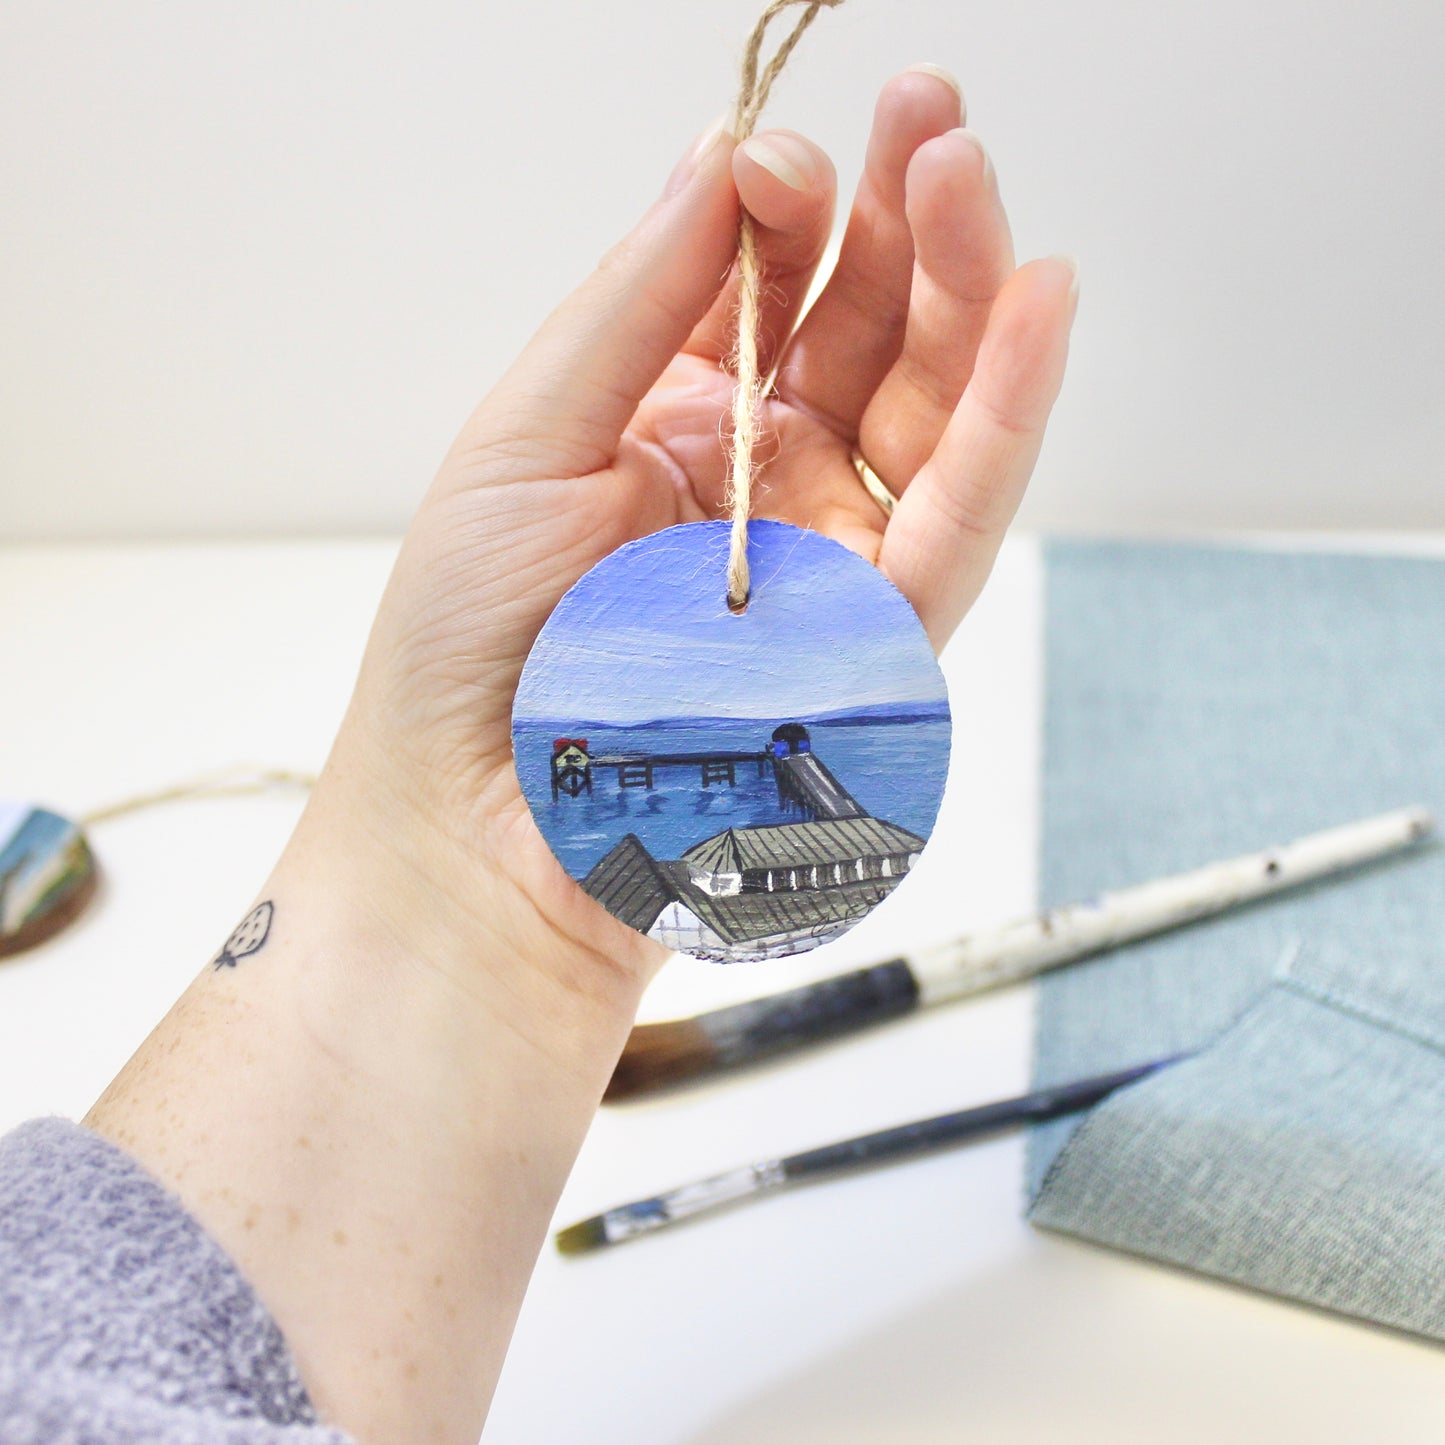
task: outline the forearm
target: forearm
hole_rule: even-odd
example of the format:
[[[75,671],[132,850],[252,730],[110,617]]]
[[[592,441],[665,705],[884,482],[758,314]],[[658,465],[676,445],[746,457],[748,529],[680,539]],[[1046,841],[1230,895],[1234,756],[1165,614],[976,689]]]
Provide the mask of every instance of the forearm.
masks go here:
[[[735,384],[726,367],[734,307],[727,278],[741,205],[758,221],[766,300],[759,332],[779,387],[769,395],[768,516],[820,529],[877,563],[940,640],[973,597],[1025,483],[1061,373],[1075,298],[1073,265],[1041,261],[1016,270],[993,172],[962,120],[959,89],[931,69],[898,77],[881,96],[861,186],[833,277],[789,340],[828,234],[832,169],[822,152],[779,133],[751,157],[717,126],[690,149],[637,229],[556,313],[464,430],[415,523],[381,609],[344,739],[266,893],[276,909],[265,948],[202,974],[89,1117],[168,1184],[233,1255],[278,1319],[322,1412],[370,1445],[470,1444],[480,1427],[536,1250],[660,949],[604,913],[558,866],[527,814],[510,761],[510,715],[524,658],[559,598],[618,544],[718,512],[727,471],[718,432]],[[901,499],[890,520],[861,487],[849,456],[855,442]]]
[[[323,792],[261,895],[275,907],[265,945],[231,964],[208,965],[95,1107],[86,1122],[122,1146],[172,1189],[237,1262],[278,1320],[321,1414],[366,1442],[471,1442],[479,1432],[527,1281],[553,1208],[629,1026],[642,980],[539,928],[526,900],[478,872],[472,897],[459,907],[450,877],[428,888],[426,859],[377,845],[366,827],[331,807]]]

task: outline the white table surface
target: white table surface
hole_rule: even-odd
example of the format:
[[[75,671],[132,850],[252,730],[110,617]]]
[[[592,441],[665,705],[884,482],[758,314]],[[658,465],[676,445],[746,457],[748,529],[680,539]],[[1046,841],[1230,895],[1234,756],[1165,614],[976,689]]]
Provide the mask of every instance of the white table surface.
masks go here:
[[[872,1445],[876,1442],[984,1442],[1001,1445],[1436,1442],[1445,1428],[1445,1355],[1435,1346],[1032,1230],[1022,1222],[1022,1141],[1010,1138],[795,1193],[595,1256],[540,1259],[486,1432],[489,1445]],[[338,721],[393,550],[390,542],[0,548],[0,797],[30,798],[72,813],[233,762],[314,770]],[[185,803],[118,819],[93,831],[107,886],[85,920],[48,946],[0,966],[0,1129],[44,1111],[79,1116],[240,915],[283,843],[300,803],[273,796]],[[889,906],[830,947],[758,970],[674,961],[647,995],[643,1017],[667,1017],[801,981],[1032,908],[1036,890],[1042,578],[1038,545],[1024,538],[1007,546],[992,584],[945,657],[957,723],[948,797],[933,842],[912,879]],[[1019,989],[905,1021],[787,1063],[599,1116],[558,1209],[560,1224],[718,1168],[1015,1092],[1026,1086],[1032,1018],[1030,991]]]

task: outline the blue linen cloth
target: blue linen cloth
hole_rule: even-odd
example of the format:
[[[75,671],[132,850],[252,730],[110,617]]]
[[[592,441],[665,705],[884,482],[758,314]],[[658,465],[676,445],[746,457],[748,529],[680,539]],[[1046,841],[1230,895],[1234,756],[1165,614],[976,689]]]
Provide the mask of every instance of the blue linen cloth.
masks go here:
[[[1054,974],[1040,985],[1035,1074],[1040,1085],[1190,1049],[1198,1055],[1114,1096],[1088,1115],[1035,1130],[1030,1147],[1030,1218],[1037,1224],[1406,1330],[1445,1339],[1445,848],[1435,845]],[[1058,904],[1418,801],[1445,815],[1445,563],[1420,559],[1281,553],[1156,544],[1056,542],[1048,548],[1043,901]]]

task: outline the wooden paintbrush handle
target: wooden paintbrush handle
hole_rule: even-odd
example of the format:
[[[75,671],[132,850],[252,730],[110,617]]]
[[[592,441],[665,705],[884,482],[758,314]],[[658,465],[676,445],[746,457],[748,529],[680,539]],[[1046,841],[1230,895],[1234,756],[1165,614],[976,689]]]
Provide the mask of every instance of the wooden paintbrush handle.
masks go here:
[[[1063,907],[925,951],[911,959],[921,1006],[946,1001],[1026,979],[1097,952],[1167,930],[1382,857],[1418,842],[1430,833],[1434,822],[1427,809],[1409,808],[1317,833],[1277,848],[1238,857]]]

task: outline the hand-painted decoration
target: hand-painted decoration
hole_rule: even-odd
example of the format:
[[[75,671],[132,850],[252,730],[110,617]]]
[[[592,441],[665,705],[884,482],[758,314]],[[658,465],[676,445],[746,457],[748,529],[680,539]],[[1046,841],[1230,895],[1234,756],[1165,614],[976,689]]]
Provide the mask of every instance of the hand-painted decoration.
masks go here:
[[[96,891],[98,875],[93,854],[79,826],[67,818],[30,804],[0,801],[0,956],[17,953],[42,943],[68,924],[86,907]]]
[[[950,720],[943,679],[921,626],[907,601],[870,563],[818,533],[756,519],[747,528],[752,600],[740,615],[728,610],[722,581],[730,541],[726,522],[678,526],[629,544],[599,563],[566,594],[542,631],[524,669],[514,706],[513,737],[518,774],[537,825],[564,867],[616,917],[678,951],[719,962],[760,959],[805,951],[844,932],[894,891],[915,864],[934,823],[947,774]]]

